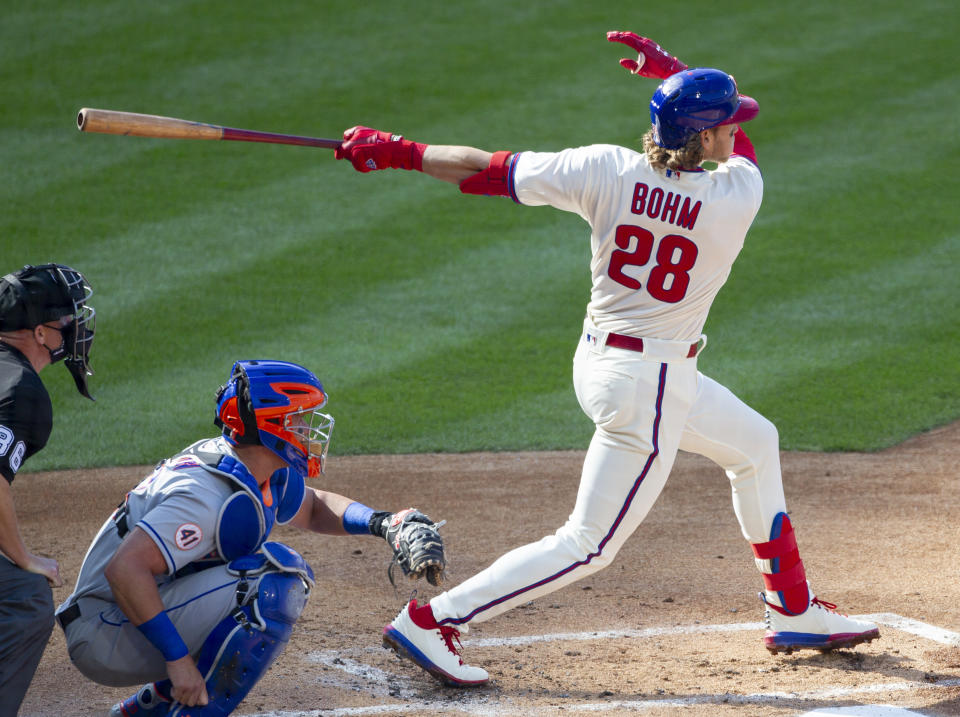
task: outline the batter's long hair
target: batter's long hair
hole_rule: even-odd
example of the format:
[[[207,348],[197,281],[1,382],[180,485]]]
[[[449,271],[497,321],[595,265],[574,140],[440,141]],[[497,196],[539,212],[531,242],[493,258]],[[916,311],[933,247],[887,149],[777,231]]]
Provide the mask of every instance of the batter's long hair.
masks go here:
[[[653,169],[662,170],[669,169],[673,170],[688,169],[693,169],[699,166],[703,159],[704,150],[699,133],[694,133],[683,147],[677,150],[666,149],[656,144],[653,137],[653,131],[652,126],[642,138],[643,149]]]

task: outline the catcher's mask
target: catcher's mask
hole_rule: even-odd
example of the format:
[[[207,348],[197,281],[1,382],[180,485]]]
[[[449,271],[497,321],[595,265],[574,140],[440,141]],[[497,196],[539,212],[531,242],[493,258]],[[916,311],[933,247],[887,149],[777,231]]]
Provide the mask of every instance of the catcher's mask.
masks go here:
[[[61,345],[49,350],[51,363],[63,360],[81,394],[93,400],[87,386],[87,376],[92,374],[89,355],[95,332],[95,309],[86,303],[93,293],[83,274],[67,266],[53,263],[37,266],[28,265],[0,279],[0,331],[13,331],[32,328],[55,321],[62,338]]]
[[[242,360],[234,363],[228,382],[217,392],[217,413],[214,421],[228,439],[238,444],[260,444],[270,449],[301,475],[316,477],[324,472],[324,465],[334,421],[333,417],[320,412],[328,400],[320,380],[310,371],[296,364],[272,360]]]
[[[703,130],[726,124],[738,124],[753,119],[759,111],[758,104],[753,98],[739,94],[734,78],[721,70],[709,68],[693,68],[676,73],[664,80],[654,93],[650,102],[650,113],[655,143],[667,149],[681,149],[691,136]]]

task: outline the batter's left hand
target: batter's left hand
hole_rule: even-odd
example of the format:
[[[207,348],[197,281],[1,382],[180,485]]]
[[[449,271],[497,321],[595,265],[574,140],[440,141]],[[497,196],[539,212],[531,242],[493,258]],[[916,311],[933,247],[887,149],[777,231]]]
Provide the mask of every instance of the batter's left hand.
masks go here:
[[[363,126],[356,126],[344,131],[344,141],[335,151],[335,159],[349,159],[356,170],[363,173],[390,168],[422,170],[422,156],[425,145],[407,141],[400,135]]]
[[[664,79],[689,67],[687,65],[668,53],[655,42],[649,39],[628,31],[608,31],[607,36],[608,41],[625,44],[638,52],[637,60],[626,58],[620,59],[620,64],[633,74],[656,79]]]
[[[370,145],[389,142],[392,137],[391,133],[377,130],[372,128],[361,126],[356,126],[346,130],[343,134],[344,141],[335,151],[334,155],[336,159],[349,159],[356,170],[365,173],[377,169],[383,169],[385,166],[377,166],[375,159],[370,162],[366,161],[371,158]]]

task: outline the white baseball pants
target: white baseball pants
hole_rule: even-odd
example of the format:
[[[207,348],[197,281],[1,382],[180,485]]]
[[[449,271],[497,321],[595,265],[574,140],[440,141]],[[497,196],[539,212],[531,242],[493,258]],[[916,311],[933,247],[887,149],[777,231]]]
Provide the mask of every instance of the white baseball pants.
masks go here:
[[[685,358],[689,343],[644,340],[644,353],[604,346],[606,335],[587,324],[574,358],[573,375],[575,391],[583,411],[595,422],[596,429],[585,457],[576,504],[565,525],[544,539],[508,552],[483,571],[430,601],[437,622],[466,631],[470,622],[482,622],[530,600],[552,592],[608,565],[649,511],[665,484],[679,449],[706,456],[722,467],[730,480],[735,512],[746,540],[758,543],[769,540],[773,517],[786,510],[780,471],[778,434],[773,424],[733,395],[728,389],[697,371],[696,358]]]

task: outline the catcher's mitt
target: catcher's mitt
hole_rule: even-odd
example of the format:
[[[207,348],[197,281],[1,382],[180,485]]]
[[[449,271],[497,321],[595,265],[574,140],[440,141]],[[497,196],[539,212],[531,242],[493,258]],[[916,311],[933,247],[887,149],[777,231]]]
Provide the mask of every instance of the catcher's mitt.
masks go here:
[[[446,564],[443,542],[438,530],[446,521],[435,523],[428,517],[412,507],[384,518],[385,539],[393,551],[394,556],[388,571],[390,582],[395,585],[393,571],[394,565],[399,565],[405,575],[412,580],[425,577],[430,584],[437,586],[442,583]]]

